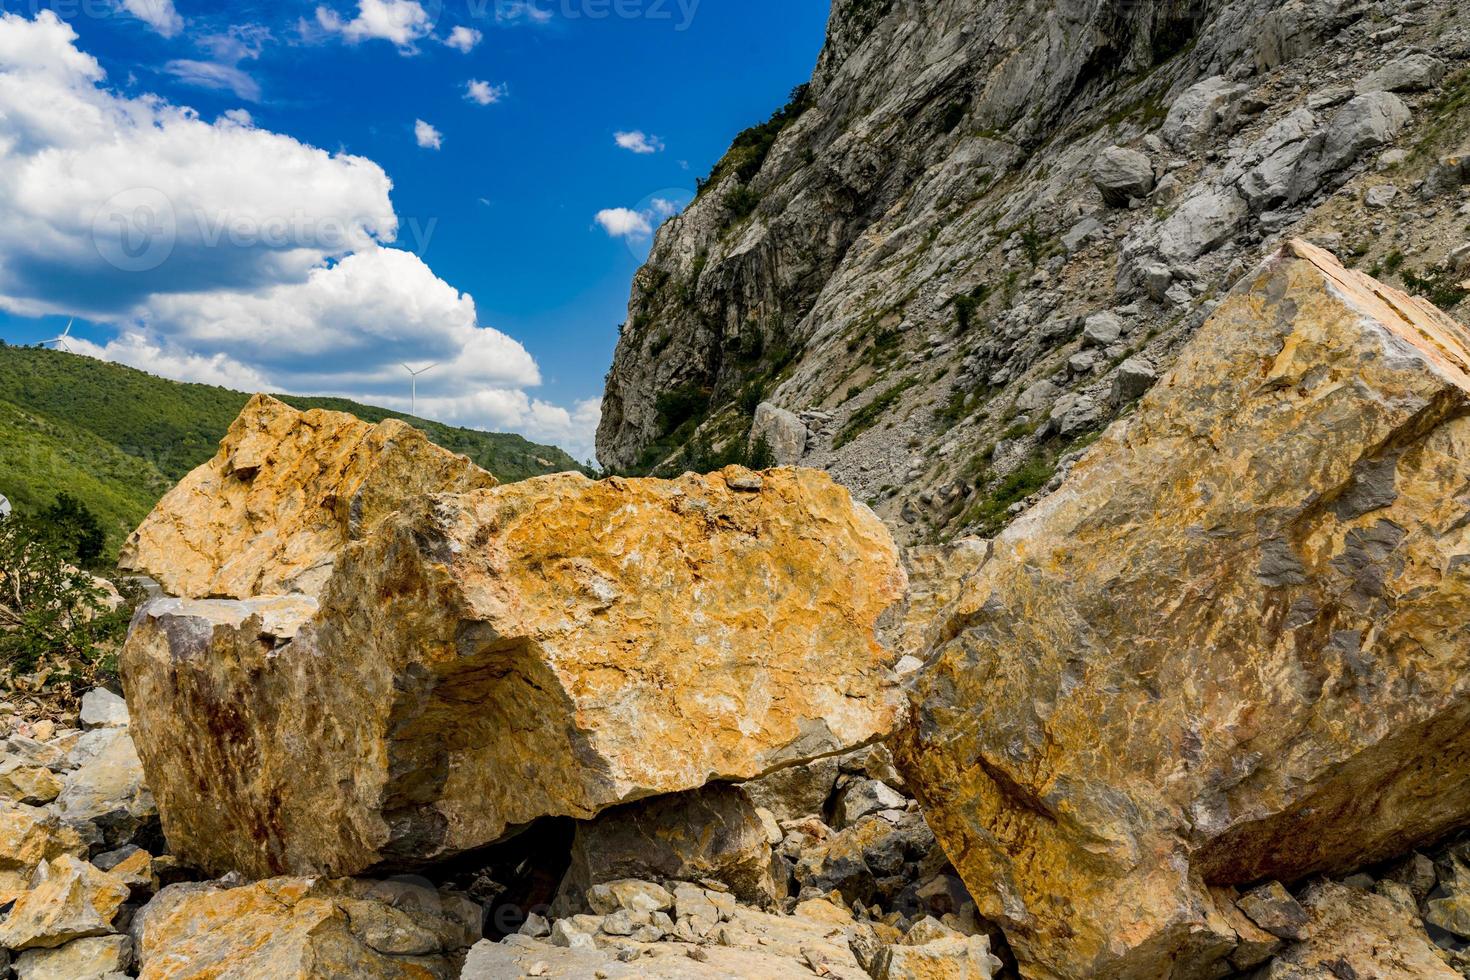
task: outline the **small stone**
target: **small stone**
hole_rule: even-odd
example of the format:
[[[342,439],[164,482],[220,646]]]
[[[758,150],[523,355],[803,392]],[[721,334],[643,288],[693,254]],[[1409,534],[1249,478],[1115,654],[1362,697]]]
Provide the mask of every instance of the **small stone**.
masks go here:
[[[17,980],[108,980],[112,977],[125,974],[133,966],[132,940],[128,936],[114,935],[77,939],[55,949],[32,949],[21,953],[15,963]]]
[[[535,938],[545,938],[551,934],[551,923],[543,916],[533,912],[528,914],[525,921],[518,931],[519,935]]]
[[[635,879],[622,879],[594,885],[587,891],[587,901],[590,908],[598,914],[610,914],[621,909],[632,911],[653,912],[672,908],[674,899],[668,890],[654,883]]]
[[[762,402],[757,406],[750,434],[750,446],[754,448],[763,438],[777,466],[797,465],[804,454],[809,432],[806,423],[798,416],[769,402]]]
[[[1096,351],[1088,350],[1072,355],[1067,362],[1068,373],[1074,377],[1091,373],[1098,362],[1100,356]]]
[[[1415,852],[1392,868],[1385,877],[1389,880],[1405,885],[1417,901],[1423,901],[1436,887],[1438,880],[1436,869],[1433,861],[1422,853]]]
[[[774,814],[769,810],[763,807],[756,807],[755,811],[766,833],[767,841],[774,847],[780,845],[784,838],[784,834]]]
[[[49,768],[25,765],[13,759],[0,766],[0,797],[29,805],[38,806],[53,802],[63,789],[63,783]]]
[[[634,920],[634,914],[626,909],[619,909],[605,917],[601,925],[601,932],[606,935],[613,936],[631,936],[639,926],[649,924],[645,921],[640,923]],[[648,912],[643,913],[646,920]]]
[[[1094,162],[1089,174],[1108,205],[1116,207],[1128,206],[1130,199],[1146,197],[1155,187],[1155,174],[1153,165],[1148,156],[1136,150],[1113,146],[1103,151]]]
[[[1390,62],[1361,79],[1354,89],[1360,94],[1371,92],[1405,92],[1420,91],[1434,87],[1443,79],[1447,69],[1443,61],[1426,54],[1414,54]]]
[[[1139,357],[1130,357],[1119,366],[1115,375],[1111,392],[1111,399],[1114,404],[1127,404],[1148,392],[1157,381],[1157,373],[1150,363]]]
[[[1237,905],[1250,919],[1267,932],[1282,939],[1299,940],[1305,938],[1305,928],[1309,921],[1307,913],[1282,884],[1274,881],[1248,892],[1237,901]]]
[[[123,698],[103,688],[98,688],[87,692],[81,700],[80,721],[84,729],[91,729],[101,727],[126,727],[129,723],[129,711]]]
[[[758,493],[764,488],[764,480],[759,474],[748,471],[743,471],[727,477],[726,482],[731,490],[744,493]]]
[[[1364,202],[1367,207],[1375,209],[1381,209],[1389,207],[1400,192],[1396,186],[1389,184],[1381,184],[1368,189],[1364,196]]]
[[[552,945],[568,948],[590,948],[595,946],[592,936],[575,928],[569,919],[560,919],[552,927],[549,940]]]
[[[1124,332],[1124,325],[1120,317],[1108,310],[1091,315],[1085,319],[1083,329],[1083,339],[1085,344],[1096,347],[1106,347],[1117,342]]]
[[[64,855],[82,858],[86,856],[88,848],[76,829],[61,823],[51,812],[22,806],[11,809],[0,809],[0,905],[10,904],[26,892],[35,873],[45,863]]]
[[[1166,265],[1159,263],[1153,263],[1144,266],[1140,271],[1142,284],[1147,295],[1156,302],[1162,302],[1174,279],[1173,271]]]
[[[840,830],[852,826],[864,817],[889,809],[902,809],[907,803],[906,798],[880,781],[871,779],[853,781],[841,792],[835,810],[835,827]]]

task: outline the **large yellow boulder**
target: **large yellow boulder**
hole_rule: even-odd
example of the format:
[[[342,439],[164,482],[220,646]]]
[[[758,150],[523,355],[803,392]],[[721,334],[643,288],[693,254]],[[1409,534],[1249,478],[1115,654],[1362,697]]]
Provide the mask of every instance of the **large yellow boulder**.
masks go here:
[[[372,425],[347,414],[317,410],[300,412],[268,396],[256,395],[223,438],[218,455],[192,473],[167,494],[122,547],[120,567],[153,576],[168,594],[191,598],[238,598],[298,592],[314,595],[328,576],[335,553],[408,500],[423,493],[494,487],[497,480],[468,459],[437,447],[421,432],[396,419]]]
[[[595,482],[571,473],[473,493],[429,497],[384,520],[373,534],[341,551],[318,604],[304,597],[241,602],[160,600],[142,610],[121,659],[136,743],[174,853],[212,872],[352,874],[382,864],[412,864],[491,843],[543,815],[589,818],[611,805],[699,787],[713,780],[743,780],[867,743],[891,731],[899,702],[891,652],[876,641],[875,623],[904,590],[905,575],[883,523],[823,473],[795,470],[730,470],[708,476]]]
[[[897,756],[934,829],[987,916],[1003,926],[1028,978],[1211,977],[1239,940],[1215,897],[1261,879],[1293,880],[1370,865],[1470,822],[1470,435],[1470,333],[1432,307],[1349,270],[1309,244],[1294,241],[1229,294],[1131,420],[1112,428],[1059,490],[1005,532],[935,632],[932,661],[916,680]]]

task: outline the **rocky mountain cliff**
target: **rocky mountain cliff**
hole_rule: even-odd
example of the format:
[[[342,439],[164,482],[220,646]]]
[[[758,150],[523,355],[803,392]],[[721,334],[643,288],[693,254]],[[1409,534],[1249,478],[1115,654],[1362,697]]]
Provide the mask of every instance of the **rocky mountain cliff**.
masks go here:
[[[686,211],[661,227],[648,263],[639,273],[607,386],[598,445],[602,464],[616,471],[669,473],[752,457],[826,468],[911,541],[992,532],[1061,479],[1074,454],[1152,385],[1225,290],[1288,236],[1305,236],[1350,263],[1453,310],[1470,294],[1466,135],[1470,127],[1470,10],[1449,0],[939,0],[837,0],[815,75],[771,121],[740,136]]]

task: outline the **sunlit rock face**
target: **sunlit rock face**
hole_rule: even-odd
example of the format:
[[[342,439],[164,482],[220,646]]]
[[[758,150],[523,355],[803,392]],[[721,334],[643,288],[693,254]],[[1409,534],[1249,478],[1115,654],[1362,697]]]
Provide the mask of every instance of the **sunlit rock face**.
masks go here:
[[[329,576],[335,553],[415,495],[432,492],[464,491],[496,486],[496,479],[467,459],[436,446],[422,433],[395,419],[372,425],[347,414],[317,410],[301,412],[265,395],[253,397],[222,441],[219,452],[166,495],[123,547],[120,566],[155,578],[168,594],[190,598],[237,598],[289,593],[316,594]]]
[[[1003,925],[1028,977],[1210,976],[1239,940],[1207,888],[1358,868],[1435,838],[1470,819],[1470,785],[1462,777],[1470,742],[1470,518],[1470,340],[1465,329],[1428,305],[1344,268],[1312,245],[1293,241],[1243,281],[1223,302],[1133,417],[1112,427],[1055,494],[1005,532],[937,629],[896,754],[931,824],[987,915]]]
[[[140,612],[122,659],[134,733],[173,851],[214,872],[351,874],[371,867],[412,865],[489,843],[544,815],[587,818],[614,804],[700,787],[711,780],[742,780],[865,744],[891,732],[901,699],[892,669],[898,654],[877,641],[876,621],[906,588],[898,552],[882,522],[824,474],[799,470],[730,470],[708,476],[595,482],[571,473],[473,493],[425,496],[340,552],[319,601],[303,596],[240,601],[159,600]]]

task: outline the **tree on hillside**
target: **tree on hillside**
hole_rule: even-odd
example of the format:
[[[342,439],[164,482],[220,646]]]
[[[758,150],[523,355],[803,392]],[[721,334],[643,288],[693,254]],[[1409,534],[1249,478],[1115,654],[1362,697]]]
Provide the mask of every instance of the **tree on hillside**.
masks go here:
[[[47,527],[47,532],[62,555],[84,568],[96,567],[105,549],[105,533],[99,520],[84,503],[66,492],[61,492],[56,498],[55,502],[41,513],[41,520]]]

